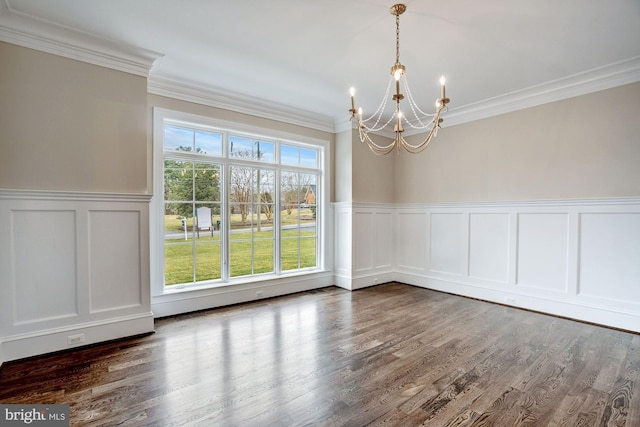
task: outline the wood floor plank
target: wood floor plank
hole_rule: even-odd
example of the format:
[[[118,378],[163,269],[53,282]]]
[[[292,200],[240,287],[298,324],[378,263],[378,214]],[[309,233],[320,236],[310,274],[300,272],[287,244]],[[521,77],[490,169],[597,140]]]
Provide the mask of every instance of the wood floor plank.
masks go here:
[[[391,282],[351,293],[334,287],[156,320],[155,334],[5,364],[0,371],[0,403],[69,403],[73,426],[368,426],[640,426],[640,335],[633,334]]]

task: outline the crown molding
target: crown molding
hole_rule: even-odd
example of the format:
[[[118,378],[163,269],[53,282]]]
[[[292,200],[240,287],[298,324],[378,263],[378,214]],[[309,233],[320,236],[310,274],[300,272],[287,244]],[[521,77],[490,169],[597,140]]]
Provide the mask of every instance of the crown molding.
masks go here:
[[[567,99],[640,81],[640,57],[634,57],[628,59],[596,68],[527,88],[455,108],[441,116],[444,120],[443,127],[456,125],[500,115],[553,102]],[[336,122],[335,127],[337,132],[342,132],[356,127],[347,117]],[[405,129],[405,136],[410,136],[425,132],[413,129]],[[380,135],[393,138],[393,132],[379,132]]]
[[[527,88],[456,108],[443,116],[445,125],[451,126],[482,119],[587,94],[620,86],[640,81],[640,56],[596,68]]]
[[[153,75],[148,78],[148,93],[172,98],[259,117],[331,133],[335,132],[334,120],[330,117],[288,106],[267,101],[214,87],[206,87],[197,83],[180,81],[169,78]]]
[[[9,43],[104,67],[137,75],[147,77],[157,60],[162,58],[163,54],[102,38],[29,15],[18,11],[11,8],[9,0],[0,0],[0,40]]]

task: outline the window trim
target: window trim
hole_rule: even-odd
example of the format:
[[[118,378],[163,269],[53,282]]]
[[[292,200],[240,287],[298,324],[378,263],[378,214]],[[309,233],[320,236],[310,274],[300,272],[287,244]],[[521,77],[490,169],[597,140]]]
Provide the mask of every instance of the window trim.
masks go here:
[[[151,295],[156,296],[252,283],[268,281],[278,281],[278,279],[327,272],[327,266],[332,264],[329,255],[332,251],[329,245],[332,240],[327,232],[330,226],[328,189],[330,188],[330,142],[326,140],[245,124],[156,107],[154,106],[152,122],[153,129],[152,154],[152,181],[153,195],[150,208],[150,241]],[[247,165],[255,163],[255,167],[273,167],[304,172],[316,171],[318,175],[317,192],[316,196],[321,206],[317,213],[317,252],[318,266],[311,268],[286,271],[280,271],[278,259],[273,260],[278,267],[274,273],[254,276],[244,276],[236,278],[225,277],[213,284],[209,284],[168,287],[164,285],[164,241],[161,237],[164,232],[164,224],[160,216],[164,202],[162,195],[164,191],[163,169],[164,155],[163,143],[164,135],[164,123],[172,123],[186,125],[193,129],[209,131],[218,131],[235,135],[246,135],[252,138],[263,138],[267,141],[275,141],[318,150],[318,167],[315,169],[279,164],[279,153],[276,149],[274,163],[248,160]],[[227,144],[223,143],[222,156],[210,156],[213,161],[219,160],[225,164],[223,173],[227,171],[229,165],[237,160],[229,156]],[[223,252],[228,257],[228,232],[221,243]],[[276,235],[276,254],[280,254],[280,236]],[[229,207],[223,200],[222,209],[226,216]],[[222,260],[228,264],[228,259]]]

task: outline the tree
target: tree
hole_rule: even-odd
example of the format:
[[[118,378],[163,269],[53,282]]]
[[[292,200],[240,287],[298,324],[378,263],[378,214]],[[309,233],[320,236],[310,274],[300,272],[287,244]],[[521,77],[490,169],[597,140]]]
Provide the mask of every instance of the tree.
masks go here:
[[[272,193],[268,191],[261,192],[261,207],[262,213],[264,213],[267,220],[272,220],[274,211],[273,198]]]
[[[191,161],[183,160],[166,159],[164,163],[164,185],[165,214],[173,214],[186,217],[193,217],[194,203],[211,207],[213,213],[220,214],[220,166],[216,164],[204,163],[195,163]],[[179,147],[176,151],[192,151],[191,147]]]
[[[250,214],[254,212],[258,214],[258,229],[260,226],[261,216],[262,212],[266,215],[267,219],[271,219],[273,215],[273,202],[274,178],[273,171],[271,170],[247,166],[231,166],[231,175],[230,200],[237,211],[241,216],[241,222],[246,223]],[[261,155],[260,151],[253,152],[250,150],[240,150],[236,149],[234,152],[234,157],[253,160],[260,159]]]
[[[246,223],[250,211],[251,191],[253,170],[249,167],[233,166],[231,168],[231,182],[230,199],[241,216],[241,222]]]

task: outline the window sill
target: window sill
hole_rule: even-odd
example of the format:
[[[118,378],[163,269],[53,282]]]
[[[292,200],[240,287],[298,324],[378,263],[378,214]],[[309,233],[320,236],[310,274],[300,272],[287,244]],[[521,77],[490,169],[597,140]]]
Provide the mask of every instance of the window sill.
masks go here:
[[[234,279],[228,282],[215,282],[194,286],[187,286],[177,289],[165,289],[164,293],[152,296],[152,309],[155,317],[160,317],[251,301],[335,285],[332,271],[317,269],[302,272],[298,271],[290,274],[255,276]]]

